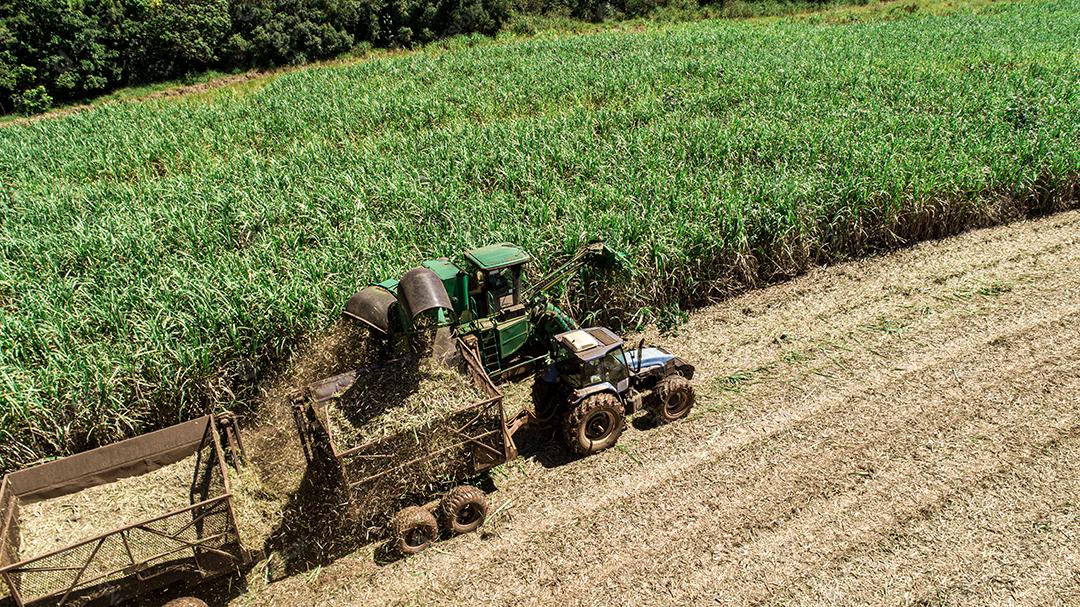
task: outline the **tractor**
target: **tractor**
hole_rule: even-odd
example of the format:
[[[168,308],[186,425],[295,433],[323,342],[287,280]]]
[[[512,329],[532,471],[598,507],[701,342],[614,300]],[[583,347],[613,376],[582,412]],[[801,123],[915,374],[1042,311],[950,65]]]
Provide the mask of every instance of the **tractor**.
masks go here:
[[[687,416],[696,399],[690,382],[695,370],[691,364],[659,347],[645,347],[643,339],[634,350],[624,351],[624,341],[606,327],[570,330],[557,335],[553,339],[552,364],[536,378],[533,389],[534,423],[549,423],[561,416],[562,428],[567,445],[577,455],[588,455],[612,447],[621,435],[627,417],[645,409],[659,422],[671,422]]]
[[[531,257],[520,248],[507,242],[466,251],[461,266],[445,258],[427,261],[404,274],[400,280],[388,280],[366,286],[348,300],[342,315],[361,323],[397,354],[404,349],[408,337],[438,329],[475,343],[485,369],[496,382],[518,375],[527,375],[546,362],[553,335],[577,328],[577,323],[549,300],[556,287],[586,266],[605,268],[615,265],[622,257],[600,242],[593,242],[581,248],[571,257],[539,280],[523,286],[526,265]],[[452,350],[452,339],[442,339],[446,350]]]

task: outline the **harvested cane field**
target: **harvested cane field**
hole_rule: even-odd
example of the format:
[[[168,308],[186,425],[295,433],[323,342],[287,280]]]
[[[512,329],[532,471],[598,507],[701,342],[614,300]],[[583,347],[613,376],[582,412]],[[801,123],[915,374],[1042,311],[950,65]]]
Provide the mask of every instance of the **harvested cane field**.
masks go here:
[[[407,605],[620,606],[671,605],[1076,606],[1080,602],[1080,213],[1075,211],[924,244],[887,256],[834,266],[694,312],[677,336],[646,335],[697,364],[698,405],[687,420],[655,428],[633,422],[613,450],[571,461],[558,443],[532,451],[493,473],[492,515],[481,531],[438,543],[420,555],[387,563],[374,545],[329,562],[315,560],[281,577],[274,572],[286,548],[249,574],[246,591],[235,586],[221,600],[237,607]]]
[[[587,239],[601,235],[633,260],[635,273],[610,278],[602,291],[576,291],[575,304],[635,322],[670,318],[673,304],[698,304],[829,261],[1072,205],[1080,165],[1079,0],[993,4],[971,12],[840,25],[788,19],[759,23],[709,22],[421,51],[369,61],[305,70],[177,99],[112,105],[0,131],[0,469],[76,450],[191,417],[211,407],[247,408],[259,384],[299,339],[329,326],[350,293],[364,281],[398,275],[422,259],[500,240],[515,241],[536,255],[538,270]]]

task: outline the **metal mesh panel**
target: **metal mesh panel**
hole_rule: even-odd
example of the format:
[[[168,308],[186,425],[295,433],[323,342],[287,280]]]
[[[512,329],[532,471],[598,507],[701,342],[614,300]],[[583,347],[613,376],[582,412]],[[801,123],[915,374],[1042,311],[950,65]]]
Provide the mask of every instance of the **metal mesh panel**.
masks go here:
[[[240,559],[239,539],[228,508],[228,498],[224,496],[226,483],[212,426],[198,449],[190,489],[191,507],[162,517],[141,522],[24,563],[21,567],[7,569],[7,574],[25,604],[40,601],[44,604],[80,604],[91,599],[111,595],[122,590],[138,590],[139,583],[160,575],[188,572],[198,573],[207,568],[203,561],[213,559],[213,563],[220,564],[222,559],[235,561]]]
[[[226,549],[238,542],[223,498],[208,505],[193,508],[162,519],[145,523],[63,550],[56,554],[38,559],[9,572],[24,601],[28,603],[56,595],[57,600],[69,591],[82,599],[104,595],[121,580],[134,576],[133,582],[168,571],[199,570],[197,556],[211,549]]]
[[[457,412],[427,425],[409,430],[342,455],[341,462],[354,509],[361,519],[371,519],[386,515],[403,504],[433,493],[446,486],[468,477],[501,461],[504,450],[501,401],[496,400]]]
[[[506,430],[501,394],[483,370],[475,353],[459,342],[459,351],[463,355],[470,378],[489,398],[466,406],[447,415],[381,440],[341,452],[333,442],[326,415],[327,409],[338,405],[334,399],[309,403],[293,412],[308,458],[322,458],[335,464],[348,487],[351,511],[359,523],[374,523],[386,517],[399,507],[425,499],[450,485],[458,483],[505,461],[507,454]]]

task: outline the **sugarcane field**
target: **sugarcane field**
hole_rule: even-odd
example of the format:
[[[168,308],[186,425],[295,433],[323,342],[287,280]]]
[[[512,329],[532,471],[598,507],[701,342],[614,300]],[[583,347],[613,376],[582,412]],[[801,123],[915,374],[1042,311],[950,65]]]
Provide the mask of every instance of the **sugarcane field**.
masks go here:
[[[16,0],[0,4],[0,607],[550,606],[1080,606],[1080,0],[571,0],[407,0]]]

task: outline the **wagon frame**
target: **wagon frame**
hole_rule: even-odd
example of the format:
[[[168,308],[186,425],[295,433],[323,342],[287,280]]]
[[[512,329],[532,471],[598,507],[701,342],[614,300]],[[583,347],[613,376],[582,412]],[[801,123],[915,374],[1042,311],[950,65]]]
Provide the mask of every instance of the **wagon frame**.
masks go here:
[[[363,499],[372,495],[372,487],[381,479],[409,474],[410,470],[433,464],[451,468],[452,472],[444,484],[448,487],[455,483],[475,477],[518,456],[503,407],[503,395],[486,372],[475,349],[459,338],[456,345],[466,372],[474,383],[488,397],[465,405],[424,425],[423,429],[409,429],[389,437],[372,440],[358,446],[340,449],[326,414],[326,407],[333,405],[345,387],[361,373],[378,372],[383,365],[360,369],[324,380],[295,395],[293,412],[306,458],[310,464],[314,461],[331,461],[346,490],[352,515],[358,520],[369,522],[386,512],[366,512],[362,506]],[[435,433],[454,435],[456,439],[433,450],[425,449]],[[415,443],[422,453],[401,457],[400,444]],[[415,496],[399,495],[400,504],[417,501]]]
[[[202,579],[234,571],[250,563],[252,555],[242,547],[237,529],[226,456],[235,461],[244,455],[234,417],[209,415],[178,425],[6,475],[0,483],[0,575],[9,590],[11,602],[17,607],[80,605],[103,601],[112,604],[181,580]],[[20,533],[18,516],[20,503],[46,500],[145,473],[182,460],[195,454],[196,458],[191,489],[192,504],[87,538],[43,554],[19,558]]]

